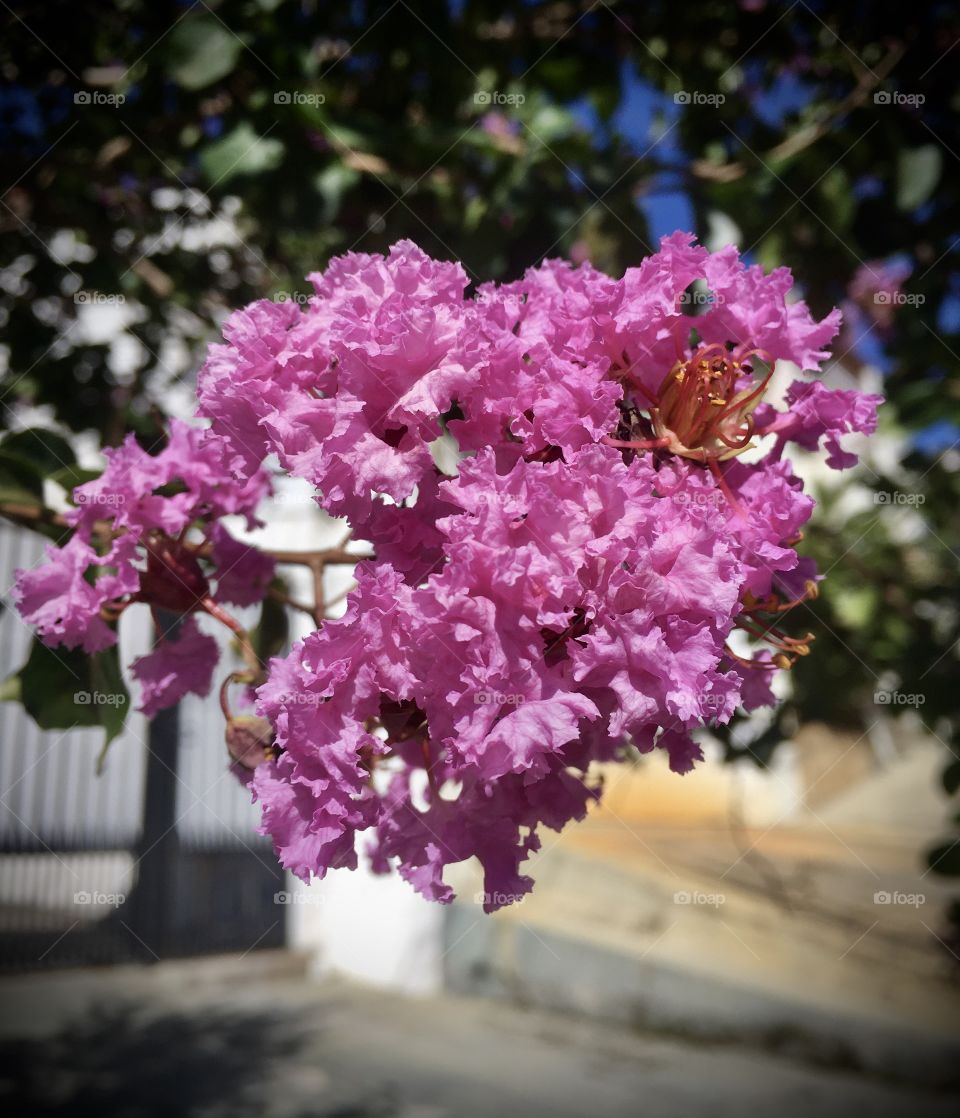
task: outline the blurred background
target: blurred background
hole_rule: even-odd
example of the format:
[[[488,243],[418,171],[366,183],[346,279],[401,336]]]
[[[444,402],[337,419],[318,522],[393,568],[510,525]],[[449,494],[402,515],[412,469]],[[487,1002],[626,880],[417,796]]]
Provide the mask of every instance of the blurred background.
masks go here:
[[[54,711],[49,680],[39,728],[17,703],[0,705],[0,1089],[23,1113],[335,1115],[636,1114],[724,1114],[767,1103],[788,1113],[869,1111],[947,1113],[957,1080],[960,932],[952,882],[960,871],[960,582],[960,212],[957,205],[960,16],[954,5],[753,0],[680,3],[234,0],[168,3],[3,0],[0,25],[0,591],[8,605],[13,570],[39,560],[44,540],[22,526],[42,465],[43,495],[53,502],[130,429],[152,446],[167,415],[191,415],[195,372],[228,311],[255,298],[306,299],[306,276],[343,251],[381,251],[406,236],[437,257],[461,260],[473,282],[514,277],[545,257],[564,256],[620,275],[677,228],[693,231],[711,248],[735,242],[749,261],[789,267],[815,315],[845,311],[826,382],[885,394],[880,432],[853,473],[798,463],[820,504],[805,544],[828,577],[805,622],[818,636],[776,714],[738,722],[706,743],[708,763],[681,781],[652,760],[606,773],[606,797],[585,823],[544,841],[532,898],[485,918],[467,865],[451,909],[427,906],[397,880],[338,874],[308,888],[283,879],[245,794],[228,773],[217,704],[192,700],[150,725],[133,715],[98,772],[102,711]],[[273,547],[325,547],[343,536],[291,482],[270,512]],[[14,674],[30,655],[29,634],[9,607],[0,616],[0,677]],[[124,652],[147,649],[150,631],[125,615]],[[276,649],[296,633],[275,616],[266,619]],[[350,586],[347,568],[328,574],[328,601]]]

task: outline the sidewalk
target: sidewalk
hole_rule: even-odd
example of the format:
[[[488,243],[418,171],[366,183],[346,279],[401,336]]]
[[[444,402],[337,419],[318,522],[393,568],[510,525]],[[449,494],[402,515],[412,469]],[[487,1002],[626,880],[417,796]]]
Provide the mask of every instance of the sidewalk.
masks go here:
[[[956,1113],[956,1098],[892,1086],[877,1078],[819,1069],[729,1044],[692,1043],[557,1015],[456,998],[410,999],[342,985],[306,982],[296,957],[266,951],[252,956],[7,978],[0,983],[0,1102],[6,1114],[114,1118],[515,1118],[742,1118],[743,1113],[845,1118],[855,1108],[876,1118],[912,1112],[935,1118]]]
[[[448,913],[445,967],[448,986],[460,993],[498,997],[521,1004],[582,1014],[707,1042],[733,1042],[827,1066],[857,1069],[911,1084],[960,1084],[960,998],[955,961],[937,935],[950,887],[922,869],[921,852],[937,834],[936,799],[918,820],[902,816],[924,806],[920,790],[937,777],[930,756],[916,753],[878,777],[858,783],[854,794],[831,797],[829,802],[787,811],[764,799],[764,785],[749,788],[747,821],[732,822],[720,767],[682,780],[654,769],[612,769],[603,803],[582,823],[559,836],[545,835],[544,851],[530,862],[537,888],[520,903],[487,919],[470,900],[483,886],[463,870],[454,882],[461,899]]]

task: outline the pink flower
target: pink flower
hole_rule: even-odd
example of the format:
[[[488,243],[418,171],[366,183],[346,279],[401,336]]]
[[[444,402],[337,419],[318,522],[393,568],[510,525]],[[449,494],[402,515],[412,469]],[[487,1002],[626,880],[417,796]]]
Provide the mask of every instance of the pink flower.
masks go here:
[[[736,712],[773,702],[772,677],[809,652],[810,635],[791,636],[780,619],[818,589],[815,564],[796,550],[813,507],[785,454],[792,442],[843,468],[856,460],[838,441],[849,432],[873,432],[878,398],[797,381],[781,413],[762,400],[779,360],[817,372],[840,325],[837,310],[818,321],[791,294],[791,273],[745,265],[733,246],[711,253],[687,233],[675,233],[638,267],[616,280],[585,264],[545,261],[512,284],[484,284],[467,299],[465,271],[400,241],[386,256],[350,253],[310,277],[316,293],[305,307],[261,301],[233,314],[199,375],[199,411],[212,422],[208,434],[176,426],[168,450],[149,456],[131,440],[112,453],[104,477],[79,491],[72,549],[19,584],[20,606],[49,639],[98,643],[114,636],[105,619],[90,629],[85,621],[137,599],[180,613],[180,634],[134,664],[148,712],[211,684],[217,648],[191,615],[223,602],[250,605],[266,594],[273,564],[229,535],[221,517],[252,514],[266,486],[261,464],[273,455],[285,471],[311,482],[319,504],[372,544],[377,559],[360,564],[347,610],[273,661],[257,693],[258,741],[275,738],[249,780],[282,865],[304,878],[355,865],[365,847],[378,871],[398,870],[421,894],[447,904],[454,897],[444,867],[471,857],[483,866],[486,912],[517,901],[533,886],[521,866],[548,830],[581,818],[598,794],[591,770],[634,749],[664,751],[674,772],[686,773],[703,757],[698,737]],[[110,523],[109,571],[89,581],[104,518]],[[438,469],[437,439],[455,440],[460,468],[450,478]],[[760,646],[742,657],[730,647],[735,627]],[[776,435],[767,453],[744,456],[766,434]]]
[[[215,596],[217,600],[242,607],[253,605],[263,600],[275,573],[275,562],[258,550],[234,539],[220,522],[214,522],[210,527],[208,538],[211,544],[211,557],[217,576]]]
[[[86,571],[100,560],[95,551],[79,536],[74,536],[62,549],[48,544],[45,554],[46,561],[32,570],[21,570],[17,572],[13,593],[15,603],[24,620],[33,625],[47,644],[61,644],[69,648],[80,647],[91,653],[103,650],[116,642],[116,633],[98,615],[106,599],[104,592],[84,578]]]
[[[794,390],[784,417],[758,404],[777,359],[816,370],[839,323],[837,312],[817,323],[802,302],[788,302],[791,275],[744,266],[732,247],[713,254],[677,233],[651,258],[616,281],[585,265],[546,262],[512,285],[483,285],[474,300],[463,300],[463,274],[402,243],[386,258],[350,255],[313,278],[318,298],[285,329],[235,335],[232,355],[218,350],[203,376],[204,407],[223,437],[255,428],[267,436],[262,448],[316,485],[320,504],[351,522],[376,548],[378,564],[360,572],[349,610],[273,665],[258,706],[276,729],[279,759],[257,769],[254,784],[282,863],[302,876],[356,863],[358,834],[373,831],[372,857],[381,870],[393,864],[426,896],[449,902],[443,866],[473,855],[482,862],[490,910],[527,892],[531,883],[517,867],[538,844],[537,831],[581,817],[591,796],[589,765],[618,756],[626,745],[666,750],[673,770],[686,773],[702,755],[693,732],[731,717],[736,707],[772,701],[768,680],[806,645],[755,619],[786,593],[808,596],[817,572],[794,548],[813,505],[780,453],[748,466],[737,458],[759,428],[815,448],[825,438],[833,461],[846,460],[835,440],[847,430],[869,430],[875,400],[818,388],[815,402]],[[777,653],[743,661],[726,644],[734,624],[768,628]],[[428,446],[445,429],[467,455],[455,479],[441,481]],[[702,315],[685,314],[686,294],[696,280],[710,292]],[[253,376],[258,386],[236,397],[234,385]]]
[[[377,827],[377,850],[384,859],[401,850],[412,881],[436,899],[450,899],[439,875],[445,863],[475,854],[487,868],[490,892],[513,896],[524,890],[514,864],[522,848],[516,821],[503,831],[504,850],[489,834],[464,837],[463,819],[486,811],[491,790],[513,780],[524,827],[559,826],[582,813],[591,794],[586,779],[590,761],[613,756],[632,734],[653,742],[664,724],[678,731],[657,741],[684,771],[696,750],[680,730],[731,717],[741,678],[726,665],[725,643],[742,580],[740,566],[722,532],[727,513],[717,507],[692,520],[683,500],[657,494],[657,473],[640,457],[628,464],[596,444],[552,464],[517,462],[502,475],[490,451],[463,465],[459,477],[442,486],[451,513],[439,525],[446,539],[442,568],[413,588],[383,564],[363,571],[349,611],[273,666],[270,682],[260,689],[259,712],[272,720],[285,761],[254,778],[282,863],[299,872],[323,873],[329,861],[303,867],[300,854],[324,836],[341,864],[354,864],[345,842],[358,830]],[[366,728],[378,716],[398,757],[414,769],[427,766],[435,785],[454,780],[462,790],[454,801],[437,801],[427,789],[429,811],[416,808],[407,784],[394,782],[391,802],[364,792],[372,763],[389,748]],[[304,812],[303,784],[322,790],[322,813]],[[588,727],[602,717],[605,728],[586,753],[581,745]],[[281,772],[299,790],[292,796],[274,783]],[[497,874],[500,865],[511,866],[506,880]]]
[[[760,434],[776,433],[778,437],[777,455],[788,440],[809,451],[816,451],[822,441],[828,451],[827,464],[837,470],[854,466],[858,460],[856,455],[839,447],[839,435],[852,432],[871,434],[876,430],[878,408],[884,399],[880,396],[842,390],[829,390],[820,382],[794,381],[786,393],[787,412],[779,413],[767,405],[756,415]]]
[[[107,465],[100,477],[74,489],[75,507],[65,514],[75,533],[63,547],[47,547],[45,562],[34,569],[17,571],[14,597],[21,614],[48,644],[97,652],[116,643],[115,620],[124,609],[138,601],[183,616],[208,607],[214,598],[244,606],[262,600],[273,574],[274,562],[231,538],[218,518],[238,513],[252,525],[255,508],[268,489],[268,478],[260,470],[242,477],[243,463],[223,439],[174,420],[167,446],[154,456],[142,449],[131,434],[119,448],[105,450]],[[206,694],[218,657],[217,644],[184,621],[182,640],[164,639],[155,652],[135,662],[133,672],[144,684],[144,711],[149,714],[175,702],[187,691]],[[187,528],[199,521],[205,522],[205,539],[192,544],[186,537]]]
[[[211,690],[213,672],[219,659],[219,649],[214,638],[201,632],[193,617],[185,619],[159,640],[153,651],[134,660],[131,666],[132,673],[142,687],[140,708],[148,718],[160,710],[176,704],[188,693],[204,696]]]

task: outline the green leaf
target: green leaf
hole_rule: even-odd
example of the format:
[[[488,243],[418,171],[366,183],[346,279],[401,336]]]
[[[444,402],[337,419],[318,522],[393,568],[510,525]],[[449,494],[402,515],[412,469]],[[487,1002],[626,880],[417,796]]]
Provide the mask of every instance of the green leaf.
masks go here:
[[[67,440],[58,434],[41,428],[30,428],[5,437],[1,445],[3,452],[12,453],[32,463],[45,475],[75,464],[76,458],[72,448]]]
[[[258,136],[248,122],[244,121],[223,137],[207,146],[200,156],[200,163],[205,174],[212,183],[221,184],[240,175],[256,174],[275,168],[283,159],[284,147],[281,141]]]
[[[43,475],[30,461],[17,454],[7,452],[0,446],[0,503],[43,507]]]
[[[21,683],[19,675],[14,674],[0,682],[0,702],[21,702]]]
[[[903,150],[898,154],[897,167],[896,203],[899,209],[909,211],[921,206],[932,194],[940,179],[942,164],[942,155],[939,147],[931,143],[916,148]]]
[[[831,217],[831,225],[837,229],[848,229],[851,223],[856,209],[856,201],[846,172],[841,167],[835,167],[824,176],[820,184],[820,189],[826,199]]]
[[[844,593],[836,595],[832,603],[838,616],[845,625],[852,629],[861,629],[876,615],[879,595],[876,587],[866,584],[844,587]]]
[[[189,90],[201,89],[224,77],[232,71],[244,46],[243,40],[233,33],[215,18],[202,15],[181,21],[169,36],[167,51],[169,73],[180,85]]]
[[[322,195],[324,206],[323,217],[324,221],[333,221],[339,212],[341,201],[345,194],[354,187],[361,176],[358,172],[339,163],[333,163],[316,175],[313,181],[315,189]]]
[[[574,119],[571,114],[553,105],[545,104],[537,109],[533,116],[530,131],[534,134],[526,136],[533,146],[549,145],[567,136],[574,128]]]
[[[942,844],[927,852],[927,860],[929,868],[935,873],[945,876],[960,876],[960,839],[956,839],[950,842]]]
[[[469,200],[464,210],[463,221],[464,228],[471,231],[476,229],[488,210],[488,204],[485,198],[478,196]]]
[[[251,633],[251,639],[258,657],[264,664],[271,657],[279,654],[285,648],[289,635],[289,618],[287,610],[282,603],[271,597],[266,597],[262,604],[260,620]],[[272,587],[285,591],[286,587],[282,580],[275,579]]]
[[[118,647],[116,646],[104,652],[94,654],[90,659],[91,665],[91,676],[95,691],[103,695],[112,697],[114,701],[99,705],[97,709],[98,721],[105,731],[104,742],[97,760],[97,772],[102,771],[108,748],[112,742],[123,730],[129,708],[129,695],[123,680],[119,660]]]
[[[28,660],[22,668],[0,684],[0,701],[20,701],[28,713],[42,729],[70,729],[78,727],[102,727],[105,732],[104,749],[122,731],[129,705],[129,696],[121,675],[117,646],[91,655],[79,649],[50,648],[34,637]]]
[[[951,796],[955,794],[960,788],[960,760],[955,760],[943,772],[941,778],[942,784],[947,794]]]

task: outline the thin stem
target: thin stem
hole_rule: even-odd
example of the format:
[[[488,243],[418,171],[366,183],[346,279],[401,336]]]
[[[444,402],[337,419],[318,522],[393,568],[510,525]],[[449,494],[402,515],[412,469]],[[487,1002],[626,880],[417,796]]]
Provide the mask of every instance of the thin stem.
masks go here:
[[[229,704],[229,695],[228,697],[229,688],[233,679],[233,675],[228,675],[223,680],[219,690],[219,703],[225,720],[229,723],[232,717],[232,713]]]
[[[664,448],[670,445],[671,441],[669,437],[654,439],[627,441],[615,439],[605,435],[600,441],[605,445],[619,449],[653,449]]]
[[[325,613],[324,570],[324,560],[318,560],[311,566],[314,588],[314,606],[313,615],[316,625],[320,625]]]
[[[43,525],[69,530],[73,529],[62,515],[45,506],[23,505],[13,503],[1,503],[0,508],[0,516],[18,526],[39,531]],[[94,523],[91,528],[92,536],[109,543],[115,537],[108,521],[102,520]]]
[[[243,658],[251,670],[258,678],[262,675],[263,667],[252,644],[249,634],[237,620],[208,595],[200,601],[200,607],[231,630],[238,640]]]
[[[272,588],[268,590],[268,596],[286,606],[290,608],[306,614],[314,619],[314,610],[309,606],[295,600],[289,595],[284,592],[277,589]]]
[[[257,678],[249,672],[232,672],[223,679],[219,691],[219,700],[221,709],[227,722],[231,722],[233,715],[229,703],[229,690],[231,685],[238,684],[250,685],[257,682]]]
[[[710,459],[708,465],[724,496],[734,511],[735,515],[746,522],[747,516],[745,511],[731,489],[724,475],[721,465],[715,459]]]

